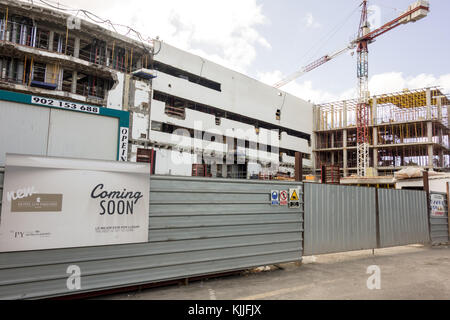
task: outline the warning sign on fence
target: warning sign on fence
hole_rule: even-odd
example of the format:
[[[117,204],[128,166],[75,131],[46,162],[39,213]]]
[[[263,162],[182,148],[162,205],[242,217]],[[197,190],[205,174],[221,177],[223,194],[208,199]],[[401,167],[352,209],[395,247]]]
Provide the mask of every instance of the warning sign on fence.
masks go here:
[[[300,188],[293,188],[295,189],[290,189],[289,196],[289,207],[292,208],[299,208],[300,206]]]
[[[431,204],[431,215],[434,216],[442,217],[445,216],[445,199],[444,195],[434,194],[432,194],[431,197],[430,206]]]
[[[275,190],[271,191],[271,204],[275,206],[278,206],[279,204],[279,192]]]
[[[287,206],[288,204],[289,192],[286,190],[282,190],[280,193],[280,205],[283,206]]]

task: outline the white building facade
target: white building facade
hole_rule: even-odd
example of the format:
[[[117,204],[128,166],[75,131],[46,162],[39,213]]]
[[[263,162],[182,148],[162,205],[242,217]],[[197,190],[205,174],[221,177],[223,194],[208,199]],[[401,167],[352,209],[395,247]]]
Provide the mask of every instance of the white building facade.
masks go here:
[[[304,154],[303,165],[311,168],[312,104],[239,73],[164,43],[156,42],[153,68],[157,70],[151,87],[150,137],[151,145],[156,148],[156,173],[190,175],[194,164],[207,164],[210,175],[221,177],[249,177],[256,174],[275,175],[279,172],[293,176],[295,160],[295,151]],[[148,132],[148,118],[136,112],[133,116],[133,139],[138,140]],[[145,103],[146,94],[137,89],[134,103]],[[135,158],[138,146],[134,144],[131,151],[131,159]]]
[[[157,40],[151,45],[114,33],[88,21],[80,20],[69,29],[67,24],[73,17],[52,9],[13,1],[0,0],[1,19],[0,24],[0,91],[0,100],[8,100],[8,113],[21,119],[28,118],[29,110],[15,115],[10,109],[35,96],[61,101],[61,105],[72,103],[101,108],[100,115],[113,116],[118,113],[120,128],[114,128],[112,123],[108,122],[108,134],[103,133],[101,143],[95,144],[95,137],[103,124],[89,123],[91,141],[83,140],[84,144],[92,143],[92,152],[84,154],[76,145],[77,141],[66,141],[76,147],[53,149],[64,151],[49,153],[48,141],[42,141],[43,149],[37,154],[118,160],[139,161],[152,160],[154,174],[183,175],[204,175],[213,177],[242,178],[283,175],[293,176],[296,152],[303,153],[303,167],[311,168],[313,108],[312,104],[242,74]],[[22,137],[18,140],[13,134],[0,141],[0,153],[23,152],[27,147],[27,142],[37,133],[29,132],[30,138]],[[128,145],[119,144],[110,146],[106,156],[98,155],[108,136],[114,140],[128,123]],[[59,126],[68,128],[72,113],[68,110]],[[3,126],[12,126],[11,121],[3,119]],[[116,154],[129,153],[124,157],[111,158]],[[10,92],[24,95],[12,98]],[[4,130],[6,135],[15,130]]]

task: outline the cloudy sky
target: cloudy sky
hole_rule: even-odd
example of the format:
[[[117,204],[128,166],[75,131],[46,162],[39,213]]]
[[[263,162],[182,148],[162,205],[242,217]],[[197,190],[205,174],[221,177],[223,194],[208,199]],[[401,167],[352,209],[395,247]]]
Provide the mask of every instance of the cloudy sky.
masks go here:
[[[159,36],[165,42],[199,55],[270,84],[274,83],[303,66],[324,55],[344,48],[356,34],[360,17],[359,5],[362,0],[323,0],[319,1],[297,0],[149,0],[57,0],[63,4],[90,10],[101,17],[109,19],[116,23],[130,25],[149,37]],[[406,88],[417,88],[436,85],[442,86],[446,92],[450,94],[450,44],[449,40],[450,20],[447,16],[450,11],[450,0],[431,0],[431,12],[428,17],[416,23],[401,26],[379,37],[370,47],[370,94],[400,91]],[[283,88],[300,97],[317,103],[354,97],[356,84],[356,55],[349,52],[322,66]],[[370,20],[374,26],[390,21],[404,11],[413,0],[370,0]]]

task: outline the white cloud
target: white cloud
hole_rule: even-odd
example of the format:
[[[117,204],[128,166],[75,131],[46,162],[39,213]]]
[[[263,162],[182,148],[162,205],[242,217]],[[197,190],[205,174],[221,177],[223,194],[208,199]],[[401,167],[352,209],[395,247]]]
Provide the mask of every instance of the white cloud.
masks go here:
[[[437,77],[431,74],[421,74],[414,76],[405,77],[402,72],[391,72],[375,75],[370,78],[369,85],[370,95],[376,95],[401,91],[404,89],[416,89],[433,86],[439,86],[443,88],[444,93],[450,93],[450,74],[448,74]],[[302,81],[298,79],[281,88],[282,90],[292,94],[305,100],[309,100],[315,103],[319,103],[335,101],[356,98],[357,91],[356,87],[350,88],[339,93],[333,93],[324,89],[320,89],[319,86],[311,81]],[[257,78],[261,81],[267,84],[272,85],[285,78],[281,71],[276,70],[272,72],[258,73]]]
[[[257,4],[257,0],[235,0],[221,1],[199,0],[167,0],[163,1],[155,0],[128,0],[125,6],[122,0],[95,1],[89,0],[58,0],[62,3],[72,7],[90,10],[104,19],[109,19],[114,22],[131,26],[144,35],[154,37],[159,36],[161,40],[180,48],[202,56],[215,62],[245,73],[255,59],[257,46],[267,49],[272,48],[267,40],[258,32],[257,27],[268,22],[262,11],[262,6]]]
[[[404,89],[415,89],[433,86],[440,86],[446,93],[450,92],[450,74],[448,74],[437,77],[431,74],[427,74],[423,73],[418,75],[405,77],[402,72],[389,72],[391,73],[386,73],[375,75],[371,78],[369,83],[370,93],[375,95],[385,93],[402,91]]]
[[[305,23],[306,23],[306,27],[311,28],[317,28],[321,26],[321,24],[317,22],[312,14],[313,13],[307,13],[304,19]]]
[[[280,89],[292,94],[305,100],[309,100],[316,103],[318,102],[339,100],[339,96],[333,94],[324,90],[319,89],[314,87],[312,81],[305,81],[301,82],[299,80],[291,82]],[[284,78],[282,72],[278,70],[272,72],[260,73],[257,74],[257,78],[261,81],[269,85],[273,85]]]

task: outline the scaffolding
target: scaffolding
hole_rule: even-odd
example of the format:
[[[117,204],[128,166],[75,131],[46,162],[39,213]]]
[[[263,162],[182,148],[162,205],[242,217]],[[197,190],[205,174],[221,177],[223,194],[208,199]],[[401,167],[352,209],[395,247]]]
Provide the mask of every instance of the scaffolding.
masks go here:
[[[24,16],[7,7],[0,10],[0,85],[10,85],[36,87],[47,90],[63,91],[84,96],[100,104],[104,104],[107,91],[113,87],[113,79],[111,69],[130,74],[137,70],[152,68],[152,48],[136,43],[131,44],[126,41],[113,36],[102,38],[98,33],[84,34],[71,30],[68,25],[49,24],[44,20],[35,15]],[[43,51],[60,54],[58,55],[42,55]],[[78,60],[88,61],[88,65]],[[65,59],[70,56],[75,59]]]
[[[383,175],[390,174],[404,167],[414,165],[444,171],[450,170],[450,149],[449,132],[450,96],[442,93],[442,89],[438,87],[431,87],[374,96],[369,99],[369,131],[370,165],[379,174]],[[339,165],[342,169],[342,175],[347,176],[356,172],[356,152],[357,138],[356,117],[357,99],[322,104],[315,107],[314,131],[315,137],[315,166],[317,171],[323,165]]]

